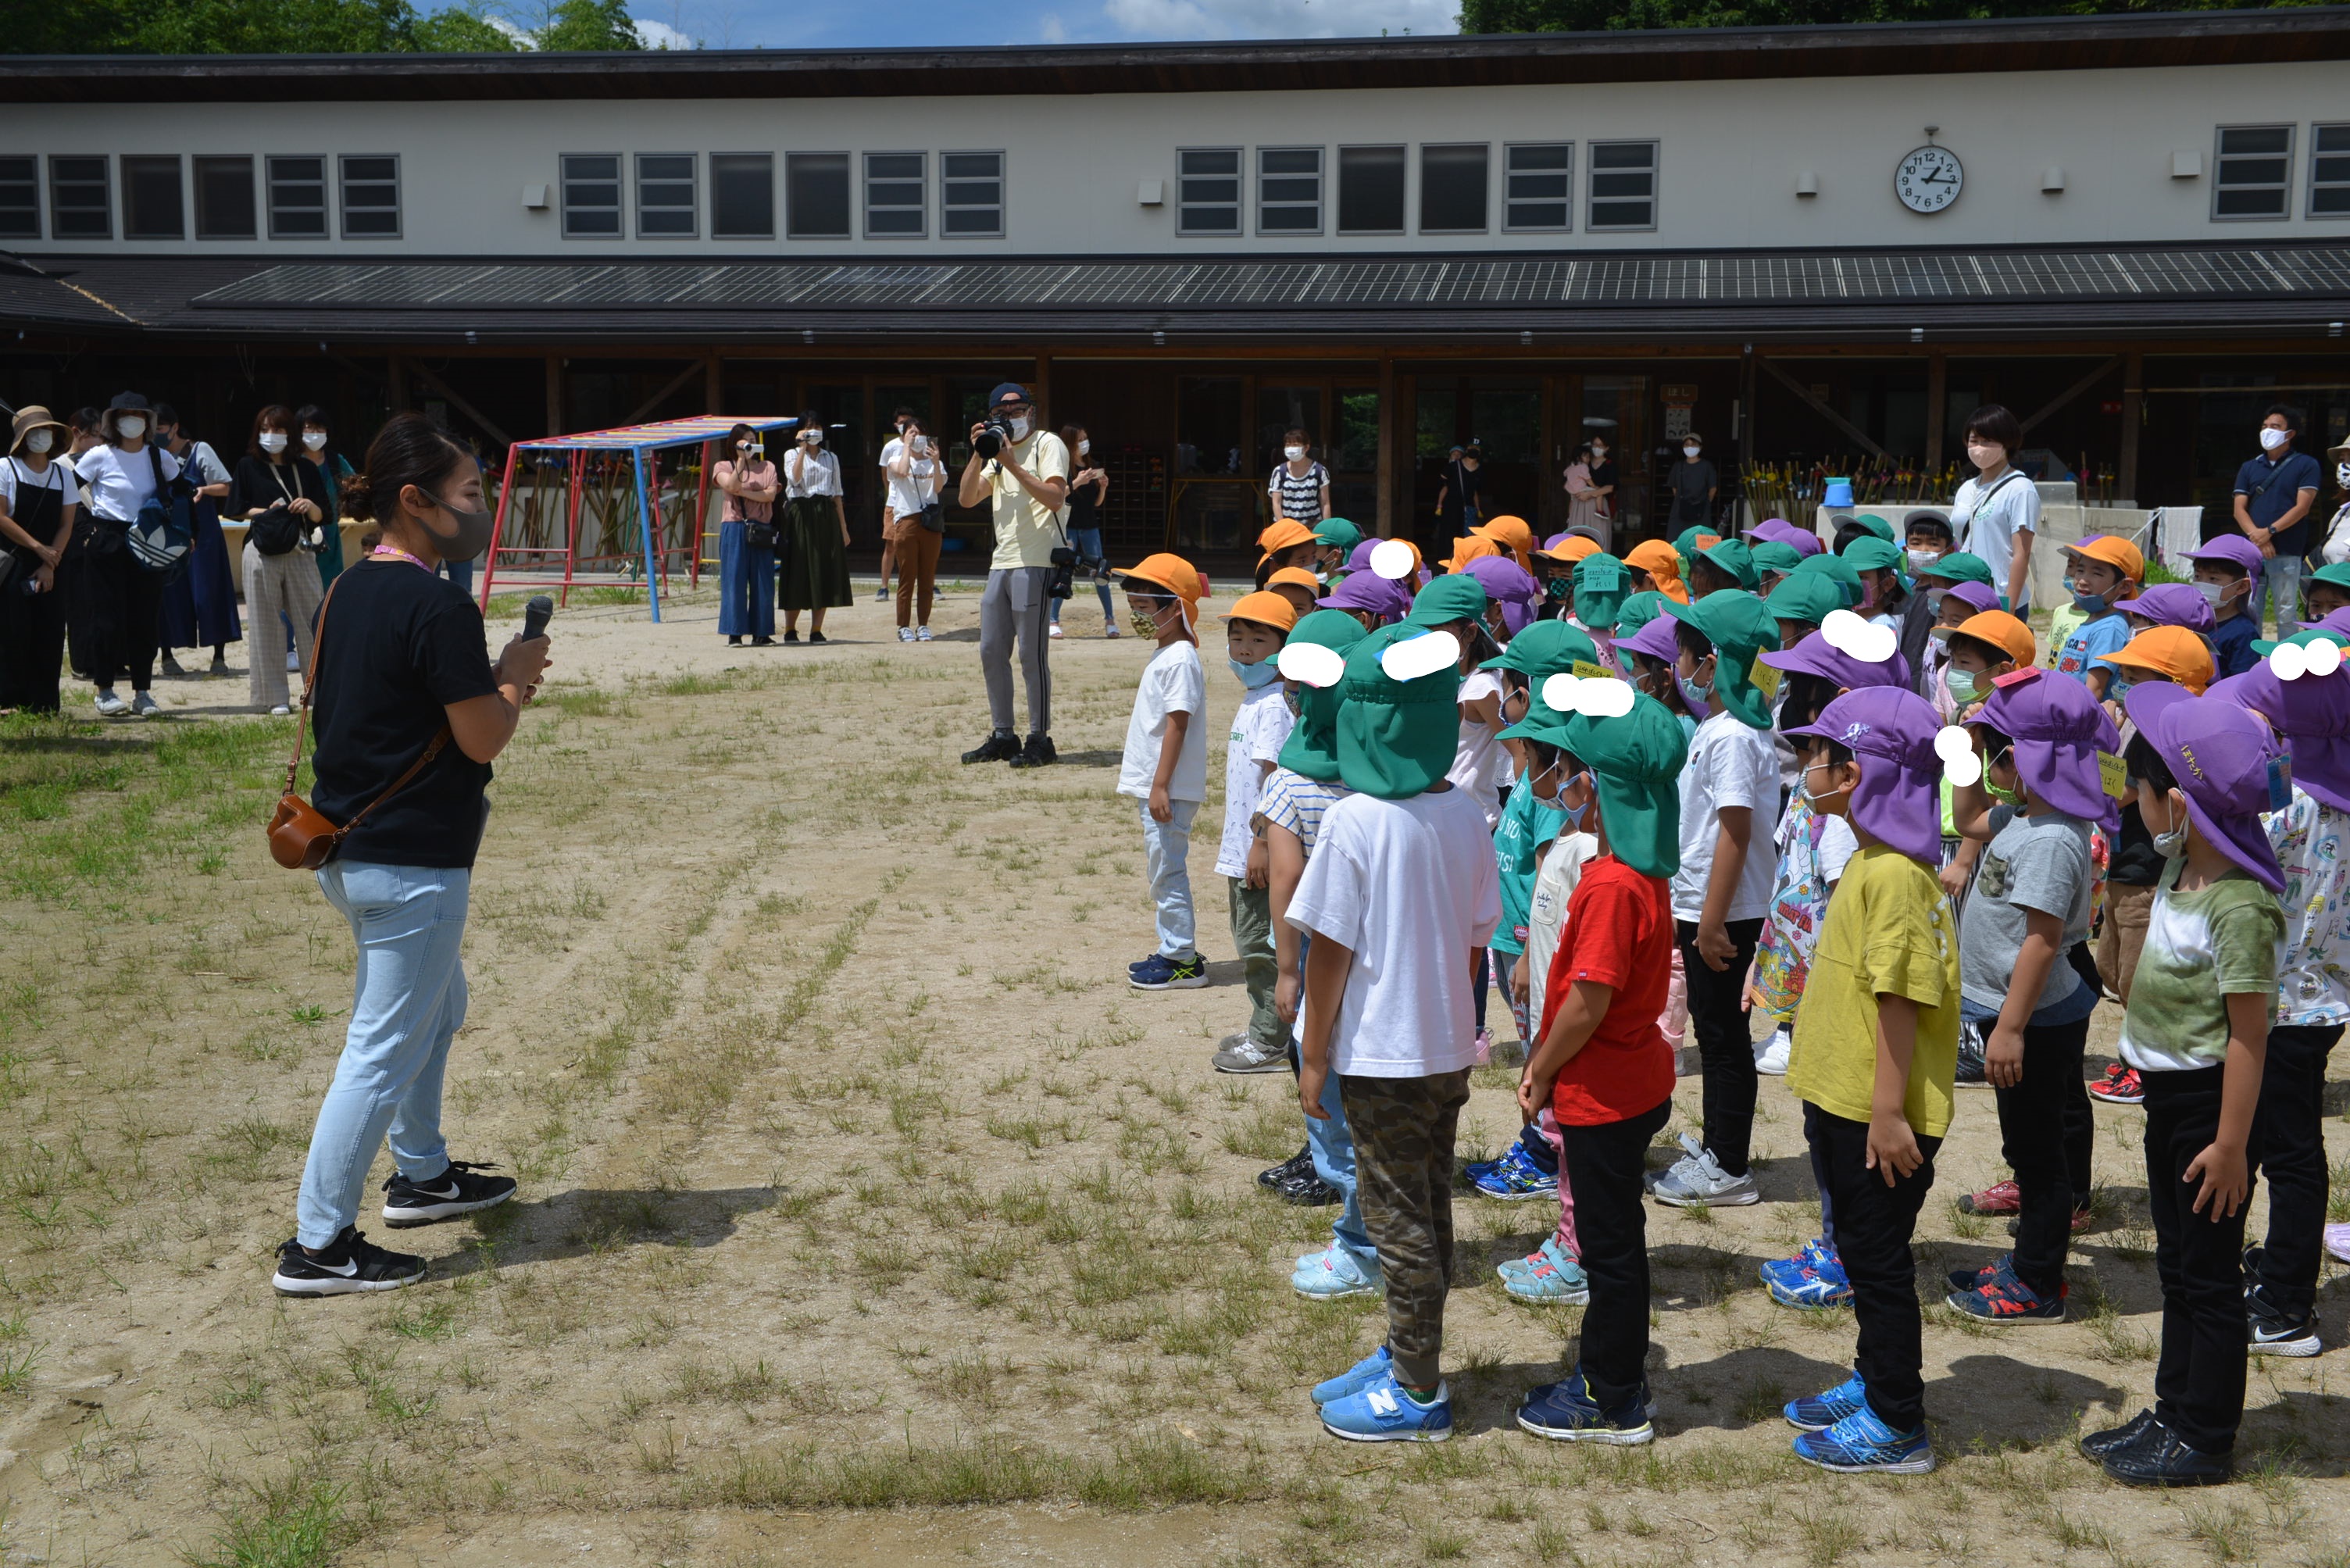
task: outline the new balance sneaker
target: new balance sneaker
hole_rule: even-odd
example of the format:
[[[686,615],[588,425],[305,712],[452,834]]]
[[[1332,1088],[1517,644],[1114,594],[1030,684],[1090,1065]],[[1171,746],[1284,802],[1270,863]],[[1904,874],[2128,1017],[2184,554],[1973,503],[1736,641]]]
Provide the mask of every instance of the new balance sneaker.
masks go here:
[[[1804,1432],[1824,1431],[1866,1408],[1864,1381],[1856,1372],[1844,1383],[1817,1395],[1802,1397],[1788,1403],[1783,1409],[1783,1418],[1791,1425]]]
[[[2088,1092],[2093,1097],[2109,1104],[2139,1105],[2145,1100],[2144,1089],[2137,1071],[2118,1062],[2109,1064],[2103,1080],[2089,1085]]]
[[[2196,1449],[2157,1417],[2137,1439],[2105,1452],[2100,1462],[2107,1476],[2125,1484],[2158,1487],[2220,1485],[2232,1480],[2232,1456],[2208,1454]]]
[[[1442,1442],[1451,1436],[1451,1415],[1448,1387],[1440,1382],[1431,1401],[1422,1404],[1395,1381],[1391,1368],[1365,1388],[1323,1404],[1319,1412],[1326,1430],[1335,1437],[1356,1442]]]
[[[1756,1071],[1762,1075],[1783,1076],[1787,1074],[1792,1047],[1792,1033],[1790,1025],[1780,1025],[1755,1052]]]
[[[300,1296],[320,1296],[395,1290],[424,1279],[428,1266],[421,1257],[391,1251],[368,1241],[355,1228],[347,1227],[328,1248],[314,1255],[291,1239],[280,1247],[273,1285],[280,1294]]]
[[[437,1178],[415,1181],[396,1173],[383,1185],[387,1195],[381,1216],[389,1228],[408,1228],[437,1222],[507,1201],[518,1189],[514,1178],[476,1174],[494,1168],[494,1162],[452,1161]]]
[[[1392,1364],[1390,1349],[1383,1343],[1375,1351],[1345,1372],[1318,1385],[1311,1391],[1310,1397],[1316,1406],[1323,1406],[1358,1392],[1389,1376]]]
[[[1596,1443],[1612,1446],[1639,1446],[1654,1441],[1653,1407],[1645,1384],[1613,1409],[1603,1409],[1591,1396],[1579,1365],[1566,1379],[1530,1389],[1516,1414],[1519,1427],[1534,1435],[1554,1440]]]
[[[1149,991],[1204,988],[1208,983],[1205,959],[1196,951],[1176,961],[1157,954],[1129,971],[1129,982],[1134,988]]]
[[[2019,1183],[2006,1179],[1981,1191],[1961,1195],[1956,1201],[1957,1210],[1962,1213],[1979,1215],[2007,1215],[2021,1212],[2021,1195]]]
[[[2085,1435],[2078,1441],[2078,1449],[2085,1457],[2101,1462],[2108,1454],[2143,1440],[2151,1430],[2160,1424],[2152,1408],[2143,1408],[2137,1416],[2122,1426]]]
[[[1288,1181],[1303,1174],[1311,1174],[1313,1170],[1312,1150],[1309,1145],[1289,1158],[1259,1173],[1257,1179],[1259,1185],[1276,1189]]]
[[[1565,1252],[1555,1234],[1545,1240],[1538,1249],[1524,1257],[1505,1260],[1496,1266],[1496,1274],[1504,1281],[1526,1275],[1545,1263],[1555,1263],[1569,1260],[1572,1255]]]
[[[1791,1282],[1835,1256],[1824,1236],[1807,1241],[1793,1255],[1787,1258],[1765,1261],[1758,1266],[1758,1276],[1766,1286],[1780,1281]]]
[[[1367,1267],[1348,1249],[1335,1242],[1326,1251],[1300,1259],[1293,1272],[1292,1284],[1298,1294],[1310,1300],[1325,1301],[1380,1293],[1383,1287],[1377,1259],[1370,1260]]]
[[[1281,1072],[1288,1069],[1288,1056],[1285,1044],[1266,1044],[1254,1041],[1245,1034],[1226,1036],[1211,1058],[1211,1066],[1217,1072],[1240,1075]]]
[[[2000,1325],[2064,1322],[2069,1287],[2061,1283],[2053,1297],[2043,1297],[2013,1272],[2012,1254],[1998,1265],[1989,1278],[1979,1281],[1971,1289],[1950,1293],[1946,1299],[1950,1307],[1974,1319]]]
[[[2258,1284],[2249,1284],[2245,1295],[2249,1352],[2253,1355],[2306,1357],[2321,1355],[2323,1347],[2314,1314],[2292,1314],[2276,1306]]]
[[[1544,1256],[1524,1274],[1503,1276],[1504,1291],[1514,1298],[1544,1304],[1585,1305],[1589,1300],[1589,1279],[1577,1259],[1561,1251]]]
[[[1722,1169],[1712,1152],[1698,1145],[1689,1156],[1658,1179],[1650,1191],[1659,1202],[1674,1207],[1714,1207],[1752,1205],[1760,1201],[1759,1189],[1752,1171],[1735,1177]],[[1684,1137],[1685,1147],[1695,1142]]]
[[[1782,1305],[1801,1310],[1822,1311],[1851,1306],[1854,1295],[1852,1285],[1840,1260],[1832,1252],[1791,1278],[1772,1278],[1765,1287],[1773,1301]]]
[[[1797,1458],[1820,1468],[1842,1473],[1924,1474],[1934,1469],[1935,1459],[1923,1426],[1904,1434],[1894,1431],[1865,1407],[1822,1430],[1806,1432],[1794,1439],[1793,1449]]]
[[[1014,732],[1009,730],[993,731],[980,746],[961,754],[961,762],[970,764],[1009,760],[1020,754],[1020,742]],[[798,640],[795,633],[785,633],[785,642],[795,642]]]
[[[1504,1201],[1516,1201],[1542,1198],[1555,1198],[1558,1190],[1557,1174],[1542,1170],[1527,1156],[1522,1145],[1513,1143],[1504,1155],[1471,1179],[1472,1189],[1483,1196]]]

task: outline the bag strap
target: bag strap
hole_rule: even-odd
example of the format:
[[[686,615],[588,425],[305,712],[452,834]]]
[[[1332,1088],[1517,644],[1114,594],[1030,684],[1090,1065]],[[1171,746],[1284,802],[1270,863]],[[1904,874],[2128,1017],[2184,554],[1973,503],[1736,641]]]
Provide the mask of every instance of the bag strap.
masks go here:
[[[306,742],[309,712],[323,647],[323,636],[328,611],[336,590],[348,574],[339,574],[328,587],[318,614],[310,660],[311,679],[307,679],[299,712],[295,750],[289,762],[284,793],[292,795]],[[444,722],[424,750],[401,775],[333,834],[338,844],[353,830],[380,805],[404,787],[439,755],[452,737],[452,727]]]

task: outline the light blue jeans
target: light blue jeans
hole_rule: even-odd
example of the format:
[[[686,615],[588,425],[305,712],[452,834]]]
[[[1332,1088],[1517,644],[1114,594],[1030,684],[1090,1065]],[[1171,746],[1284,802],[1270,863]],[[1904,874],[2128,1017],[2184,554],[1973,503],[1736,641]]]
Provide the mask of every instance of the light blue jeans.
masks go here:
[[[2251,607],[2257,627],[2272,602],[2276,618],[2276,637],[2281,640],[2299,631],[2300,579],[2303,564],[2301,557],[2281,554],[2264,561]]]
[[[1068,531],[1071,547],[1079,556],[1085,569],[1097,575],[1105,563],[1102,545],[1102,531],[1098,528],[1073,528]],[[1116,630],[1117,621],[1109,585],[1097,576],[1095,586],[1107,627]],[[1053,599],[1051,603],[1051,621],[1058,625],[1064,600]]]
[[[1195,916],[1187,861],[1189,835],[1201,803],[1178,800],[1170,801],[1171,819],[1163,825],[1152,819],[1147,798],[1137,802],[1146,841],[1146,872],[1155,909],[1159,954],[1171,960],[1189,957],[1197,951]]]
[[[468,911],[471,870],[333,862],[316,873],[325,898],[350,923],[357,944],[355,994],[346,1044],[314,1128],[297,1204],[297,1238],[304,1246],[322,1249],[357,1221],[365,1183],[377,1149],[389,1135],[397,1170],[414,1179],[439,1176],[449,1163],[440,1122],[444,1069],[452,1037],[464,1020],[468,992],[459,956]]]

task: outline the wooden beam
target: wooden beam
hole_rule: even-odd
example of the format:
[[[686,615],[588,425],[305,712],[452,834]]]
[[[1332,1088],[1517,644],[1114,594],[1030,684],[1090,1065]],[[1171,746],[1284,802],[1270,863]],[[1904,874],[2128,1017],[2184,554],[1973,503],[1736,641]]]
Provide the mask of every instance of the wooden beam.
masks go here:
[[[712,415],[723,414],[723,362],[720,355],[712,350],[705,356],[703,361],[704,385],[704,412]]]
[[[1395,512],[1396,466],[1394,452],[1395,435],[1398,428],[1397,381],[1393,355],[1382,354],[1379,358],[1378,389],[1378,458],[1375,465],[1376,496],[1374,528],[1378,537],[1392,537]]]
[[[1929,473],[1938,473],[1943,465],[1948,409],[1948,356],[1936,350],[1929,358],[1926,427],[1925,467]]]
[[[415,379],[448,402],[502,446],[512,446],[514,440],[421,362],[411,362],[406,367]]]
[[[1862,430],[1780,369],[1775,363],[1758,355],[1755,359],[1759,366],[1832,425],[1856,441],[1870,454],[1881,458],[1889,456],[1883,448]]]
[[[549,354],[545,357],[545,420],[548,437],[564,434],[563,422],[564,359],[559,354]]]
[[[643,421],[665,401],[696,378],[706,375],[705,361],[696,360],[689,364],[647,400],[637,407],[621,421],[623,425],[634,425]]]
[[[2095,386],[2113,371],[2126,364],[2126,356],[2116,356],[2108,359],[2068,388],[2022,422],[2021,430],[2026,433]]]
[[[2144,375],[2143,354],[2134,349],[2125,356],[2119,451],[2116,465],[2116,499],[2135,503],[2137,495],[2137,472],[2141,427],[2143,421]]]

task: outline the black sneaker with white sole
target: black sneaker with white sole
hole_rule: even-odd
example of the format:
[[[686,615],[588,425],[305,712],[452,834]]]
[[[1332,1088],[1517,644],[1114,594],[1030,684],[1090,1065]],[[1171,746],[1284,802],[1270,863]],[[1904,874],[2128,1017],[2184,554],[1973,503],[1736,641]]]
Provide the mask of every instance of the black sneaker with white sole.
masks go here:
[[[424,1279],[428,1266],[421,1257],[392,1251],[369,1242],[356,1228],[347,1227],[328,1248],[313,1255],[295,1239],[283,1243],[272,1283],[278,1293],[296,1296],[318,1296],[395,1290]]]
[[[452,1160],[442,1173],[430,1179],[412,1180],[395,1173],[385,1184],[386,1199],[381,1216],[390,1228],[408,1228],[430,1224],[496,1205],[514,1196],[518,1183],[509,1177],[475,1175],[494,1166]]]

